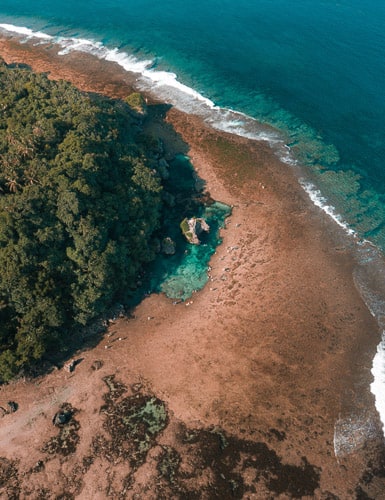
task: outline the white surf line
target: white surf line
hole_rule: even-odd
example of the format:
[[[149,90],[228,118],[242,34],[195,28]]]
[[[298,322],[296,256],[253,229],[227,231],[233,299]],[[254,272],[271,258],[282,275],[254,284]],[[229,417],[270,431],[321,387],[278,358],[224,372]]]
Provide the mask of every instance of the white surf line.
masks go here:
[[[16,33],[20,35],[26,36],[28,38],[38,38],[46,40],[51,40],[55,37],[53,37],[45,33],[38,31],[34,31],[26,27],[17,26],[10,24],[4,23],[0,24],[0,29],[2,29],[6,31]]]

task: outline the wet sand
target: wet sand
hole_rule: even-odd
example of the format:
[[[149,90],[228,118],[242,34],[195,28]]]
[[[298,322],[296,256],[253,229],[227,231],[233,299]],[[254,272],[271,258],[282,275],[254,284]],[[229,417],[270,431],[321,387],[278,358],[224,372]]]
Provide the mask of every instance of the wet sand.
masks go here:
[[[87,499],[106,498],[317,498],[321,499],[385,498],[384,449],[380,422],[369,387],[372,378],[370,370],[379,336],[377,325],[354,287],[352,276],[353,261],[346,246],[335,233],[328,216],[312,205],[289,167],[279,162],[266,145],[209,129],[196,118],[169,108],[153,105],[146,131],[162,138],[170,159],[176,152],[186,152],[213,198],[233,206],[233,212],[222,233],[223,242],[210,262],[209,283],[186,302],[177,304],[161,295],[150,295],[133,312],[131,318],[117,318],[97,345],[75,354],[82,360],[71,374],[63,368],[35,380],[21,380],[0,388],[0,406],[13,399],[20,405],[16,413],[4,416],[0,422],[0,490],[4,498],[81,498]],[[0,40],[0,54],[6,61],[27,63],[36,71],[49,71],[52,78],[67,79],[83,89],[118,97],[126,96],[134,82],[119,66],[79,54],[56,57],[54,47],[20,45],[14,40]],[[167,409],[167,421],[161,431],[140,436],[147,442],[146,453],[141,455],[126,432],[115,437],[114,416],[124,423],[131,418],[123,411],[155,396]],[[66,402],[75,410],[71,426],[59,430],[52,425],[52,416]],[[111,388],[110,376],[123,385]],[[67,437],[57,439],[62,430]]]

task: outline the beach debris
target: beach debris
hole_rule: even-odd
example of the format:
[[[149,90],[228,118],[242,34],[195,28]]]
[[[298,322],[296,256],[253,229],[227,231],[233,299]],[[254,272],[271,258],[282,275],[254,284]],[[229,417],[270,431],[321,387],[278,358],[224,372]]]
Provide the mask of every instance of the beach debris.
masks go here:
[[[209,233],[210,227],[206,221],[202,218],[193,217],[189,219],[186,218],[181,222],[180,227],[184,236],[190,244],[199,245],[200,243],[199,235],[203,232]]]
[[[91,369],[95,371],[96,371],[102,368],[103,364],[103,361],[99,360],[95,360],[91,366]]]
[[[65,402],[59,408],[52,420],[53,425],[58,428],[58,433],[50,438],[41,448],[44,453],[48,453],[50,455],[58,455],[67,456],[75,452],[80,439],[79,435],[80,423],[76,420],[75,416],[79,411],[69,403]]]
[[[6,415],[16,412],[18,408],[18,403],[17,403],[13,401],[8,401],[6,406],[8,407],[6,408],[0,405],[0,418],[4,417]]]

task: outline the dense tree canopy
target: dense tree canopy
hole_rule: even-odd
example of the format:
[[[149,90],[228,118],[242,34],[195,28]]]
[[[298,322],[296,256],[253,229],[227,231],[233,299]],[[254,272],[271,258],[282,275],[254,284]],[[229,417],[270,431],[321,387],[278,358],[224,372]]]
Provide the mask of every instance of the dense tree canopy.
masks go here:
[[[52,82],[43,74],[36,74],[24,68],[10,67],[1,62],[0,67],[0,369],[0,380],[7,380],[22,367],[41,359],[45,353],[66,344],[70,335],[79,328],[86,324],[135,287],[137,273],[143,263],[153,258],[151,237],[159,221],[162,185],[142,147],[135,142],[136,125],[127,103],[82,93],[64,81]]]

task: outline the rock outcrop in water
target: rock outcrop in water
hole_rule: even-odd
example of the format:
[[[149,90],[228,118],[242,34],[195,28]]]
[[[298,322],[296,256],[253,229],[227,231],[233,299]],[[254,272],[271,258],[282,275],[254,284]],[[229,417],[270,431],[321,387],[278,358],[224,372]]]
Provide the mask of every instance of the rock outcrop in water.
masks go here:
[[[163,254],[168,255],[174,255],[176,251],[176,247],[175,242],[169,237],[165,237],[167,238],[164,238],[161,244],[161,250]]]
[[[185,218],[181,223],[180,226],[183,233],[189,243],[197,245],[201,244],[199,236],[202,232],[209,232],[210,228],[207,222],[202,218],[193,217],[189,219]]]

